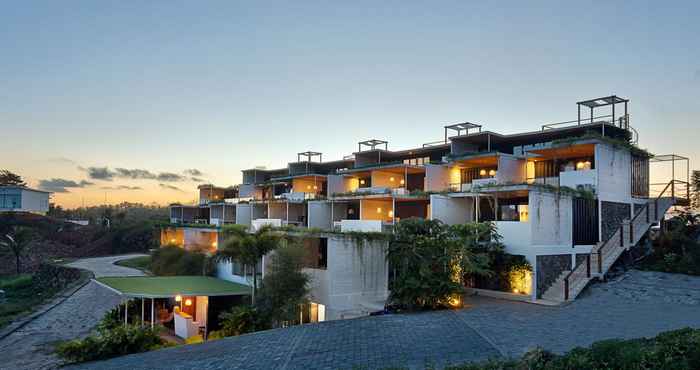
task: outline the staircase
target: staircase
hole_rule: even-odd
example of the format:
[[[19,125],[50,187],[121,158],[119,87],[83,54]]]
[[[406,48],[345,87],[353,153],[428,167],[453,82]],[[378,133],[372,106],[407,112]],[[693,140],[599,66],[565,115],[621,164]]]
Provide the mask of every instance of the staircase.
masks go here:
[[[549,301],[562,302],[574,300],[578,295],[588,284],[592,279],[604,277],[623,252],[638,243],[650,228],[652,224],[660,221],[672,206],[682,203],[683,199],[679,199],[674,196],[664,196],[669,190],[673,194],[674,181],[671,181],[657,198],[651,199],[638,211],[631,220],[625,220],[615,232],[605,241],[595,246],[583,262],[576,266],[573,271],[564,271],[545,292],[541,298]]]

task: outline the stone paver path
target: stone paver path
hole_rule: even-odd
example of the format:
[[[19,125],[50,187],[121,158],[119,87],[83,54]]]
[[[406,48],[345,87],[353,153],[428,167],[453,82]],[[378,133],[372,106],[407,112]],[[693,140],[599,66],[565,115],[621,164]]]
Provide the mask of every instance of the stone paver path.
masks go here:
[[[119,296],[91,281],[71,296],[50,310],[0,341],[0,369],[4,370],[37,369],[55,369],[60,362],[52,353],[54,344],[58,341],[78,338],[88,334],[109,309],[113,308],[120,300]],[[141,271],[113,265],[115,261],[130,258],[137,255],[124,255],[80,260],[73,262],[69,266],[91,270],[97,276],[142,275]]]
[[[560,308],[475,297],[468,300],[469,307],[463,310],[400,315],[391,315],[322,323],[256,333],[197,345],[184,346],[76,366],[70,369],[288,369],[372,369],[399,366],[422,370],[426,365],[442,366],[446,363],[458,363],[483,360],[501,355],[516,356],[538,345],[558,353],[605,338],[629,338],[655,335],[659,332],[689,326],[700,328],[700,278],[651,272],[631,271],[620,280],[592,286],[572,304]]]

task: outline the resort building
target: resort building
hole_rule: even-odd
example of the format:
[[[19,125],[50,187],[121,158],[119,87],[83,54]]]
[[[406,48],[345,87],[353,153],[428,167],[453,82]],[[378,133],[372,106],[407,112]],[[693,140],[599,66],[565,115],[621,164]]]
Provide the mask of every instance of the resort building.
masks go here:
[[[44,215],[49,211],[49,202],[50,192],[32,189],[21,186],[0,186],[0,212],[26,212]]]
[[[356,151],[340,160],[323,163],[321,153],[306,151],[298,154],[297,161],[277,169],[254,168],[243,171],[243,180],[233,194],[212,186],[200,192],[200,204],[193,206],[172,205],[171,212],[172,223],[200,222],[218,226],[232,222],[254,230],[262,225],[286,226],[291,225],[320,231],[305,243],[314,257],[307,270],[313,278],[309,321],[337,319],[364,315],[381,308],[388,294],[388,271],[382,242],[373,242],[363,248],[353,247],[352,232],[390,232],[398,221],[414,217],[439,220],[447,224],[475,222],[494,222],[508,254],[525,256],[533,270],[519,280],[517,289],[497,292],[489,282],[476,282],[468,287],[475,293],[540,303],[561,302],[574,299],[591,279],[603,277],[623,253],[640,242],[652,224],[661,221],[670,207],[688,203],[688,179],[666,179],[659,190],[650,181],[650,162],[688,160],[678,156],[654,156],[637,147],[638,134],[630,124],[629,101],[616,95],[577,102],[577,120],[544,125],[534,131],[510,134],[503,134],[485,130],[481,124],[466,122],[444,126],[444,140],[405,150],[389,150],[389,141],[374,139],[359,142]],[[246,266],[219,265],[219,278],[242,283],[251,284]],[[213,236],[198,242],[178,230],[175,236],[165,235],[164,241],[173,239],[185,248],[191,243],[213,247],[222,241]],[[213,210],[221,203],[226,212]],[[218,233],[216,227],[201,233]],[[261,261],[260,272],[265,273],[265,262]]]

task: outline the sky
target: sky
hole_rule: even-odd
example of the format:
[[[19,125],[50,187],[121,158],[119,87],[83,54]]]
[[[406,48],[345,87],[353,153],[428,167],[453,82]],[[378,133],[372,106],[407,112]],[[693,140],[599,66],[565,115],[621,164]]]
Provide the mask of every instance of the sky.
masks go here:
[[[630,99],[630,122],[640,133],[640,146],[659,154],[675,153],[691,157],[691,170],[700,156],[700,2],[581,1],[564,5],[560,2],[385,1],[381,2],[273,1],[46,1],[0,2],[0,167],[22,174],[31,186],[54,191],[53,201],[66,208],[124,201],[161,204],[195,201],[197,184],[204,182],[225,186],[240,183],[242,169],[260,166],[279,168],[296,159],[296,153],[308,150],[323,152],[325,160],[338,159],[356,150],[358,141],[375,138],[389,140],[389,149],[404,149],[442,139],[445,124],[469,121],[495,132],[508,133],[538,130],[542,124],[576,119],[576,101],[615,94]]]

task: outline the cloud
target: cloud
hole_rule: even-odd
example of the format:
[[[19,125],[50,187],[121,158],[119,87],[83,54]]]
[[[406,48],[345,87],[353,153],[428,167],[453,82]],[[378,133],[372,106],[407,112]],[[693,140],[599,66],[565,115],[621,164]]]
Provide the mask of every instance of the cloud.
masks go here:
[[[204,174],[202,171],[192,168],[194,169],[187,169],[183,171],[184,174],[196,177],[201,176],[205,175]]]
[[[120,186],[112,187],[109,186],[101,187],[101,189],[106,190],[142,190],[142,188],[138,186],[132,186],[122,185],[118,185]]]
[[[156,175],[147,170],[140,169],[136,169],[116,168],[115,170],[118,177],[124,178],[137,179],[155,179]]]
[[[191,181],[196,182],[203,182],[206,180],[196,177],[191,177]]]
[[[158,181],[167,182],[175,182],[182,181],[186,179],[186,177],[178,174],[165,172],[163,172],[158,174],[156,178],[157,178]]]
[[[116,168],[113,170],[106,166],[104,167],[87,167],[89,168],[78,167],[79,169],[87,172],[89,178],[96,180],[112,181],[113,179],[118,178],[137,180],[156,180],[162,182],[176,182],[185,181],[189,179],[188,177],[180,174],[168,172],[162,172],[156,173],[143,169]],[[188,173],[202,173],[195,169],[192,169],[184,171]]]
[[[77,182],[72,180],[57,178],[53,178],[51,179],[45,179],[39,181],[39,188],[43,190],[58,193],[65,193],[69,192],[67,188],[85,188],[83,187],[94,185],[94,183],[84,180]]]
[[[76,162],[68,158],[64,157],[54,157],[50,158],[46,161],[53,163],[64,164],[74,165],[77,163]]]
[[[117,174],[110,170],[106,167],[88,167],[87,169],[83,169],[88,173],[89,178],[97,180],[102,180],[111,181]]]
[[[184,192],[184,191],[177,187],[172,185],[160,183],[159,185],[160,187],[165,189],[172,190],[180,192]]]

